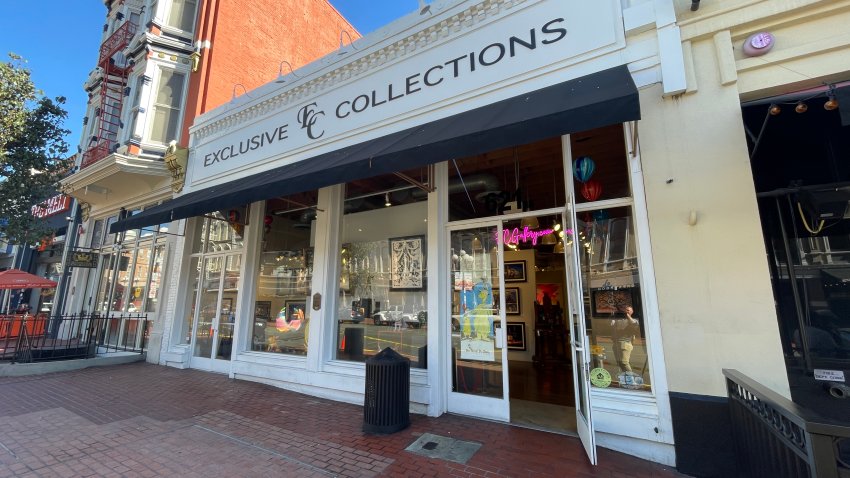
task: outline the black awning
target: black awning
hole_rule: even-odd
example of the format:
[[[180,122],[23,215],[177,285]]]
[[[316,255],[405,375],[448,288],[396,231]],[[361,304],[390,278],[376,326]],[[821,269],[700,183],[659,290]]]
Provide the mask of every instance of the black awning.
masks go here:
[[[640,119],[639,99],[637,89],[626,66],[619,66],[422,125],[223,184],[192,192],[114,223],[109,232],[118,232],[200,215],[258,201],[453,159],[484,153],[488,151],[623,122]]]

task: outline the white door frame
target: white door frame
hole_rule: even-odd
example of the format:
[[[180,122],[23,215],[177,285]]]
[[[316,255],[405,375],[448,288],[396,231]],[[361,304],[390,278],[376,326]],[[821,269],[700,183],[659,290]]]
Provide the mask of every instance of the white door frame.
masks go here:
[[[453,373],[451,356],[448,360],[448,372],[445,376],[445,384],[447,392],[447,408],[449,412],[506,422],[510,421],[510,405],[508,371],[508,359],[505,334],[505,302],[503,269],[504,265],[504,254],[502,241],[498,241],[497,255],[498,259],[498,285],[500,293],[499,316],[501,327],[495,330],[495,340],[497,352],[501,354],[502,371],[502,398],[480,396],[452,391],[452,381]],[[495,227],[499,238],[502,237],[502,219],[493,217],[448,225],[443,233],[447,244],[451,244],[451,233],[478,227]],[[444,304],[444,317],[448,317],[450,322],[452,314],[451,305],[451,293],[454,284],[450,279],[447,291],[448,296]],[[449,322],[447,329],[448,341],[445,353],[452,354],[451,339],[452,328]],[[444,258],[449,265],[446,270],[451,271],[450,261],[451,257]]]

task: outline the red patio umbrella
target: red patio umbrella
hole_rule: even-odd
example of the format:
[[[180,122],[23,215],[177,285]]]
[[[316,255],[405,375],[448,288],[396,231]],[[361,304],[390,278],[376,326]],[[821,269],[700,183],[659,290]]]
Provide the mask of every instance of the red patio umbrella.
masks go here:
[[[18,269],[11,269],[0,272],[0,289],[18,289],[41,288],[56,288],[57,282],[28,273]]]

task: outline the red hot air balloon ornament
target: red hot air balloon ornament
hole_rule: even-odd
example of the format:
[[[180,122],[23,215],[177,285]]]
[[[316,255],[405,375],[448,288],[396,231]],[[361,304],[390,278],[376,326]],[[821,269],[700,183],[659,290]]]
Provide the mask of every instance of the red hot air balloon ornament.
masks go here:
[[[581,185],[580,191],[582,196],[587,200],[592,202],[597,200],[601,196],[602,192],[602,185],[596,180],[588,180]]]

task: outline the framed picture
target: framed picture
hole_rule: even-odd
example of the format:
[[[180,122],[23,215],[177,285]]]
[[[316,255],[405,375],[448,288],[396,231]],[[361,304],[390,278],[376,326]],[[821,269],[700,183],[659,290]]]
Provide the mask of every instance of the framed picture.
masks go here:
[[[510,350],[526,350],[526,345],[525,322],[507,322],[506,332],[507,344],[507,348]]]
[[[306,301],[302,300],[285,300],[286,322],[290,324],[294,323],[293,321],[302,321],[305,319],[306,309]],[[294,322],[299,323],[301,322]]]
[[[505,282],[526,282],[527,278],[526,273],[526,262],[524,259],[519,261],[506,261],[504,264],[504,278]]]
[[[255,318],[259,318],[269,320],[271,313],[271,301],[255,301],[255,310],[254,314]]]
[[[608,290],[598,290],[592,291],[591,310],[593,315],[623,316],[623,308],[627,306],[634,306],[632,289],[612,289]]]
[[[520,291],[518,287],[505,287],[505,313],[508,315],[521,315],[520,298]]]
[[[425,258],[424,254],[425,246],[425,235],[407,237],[389,238],[390,268],[390,290],[401,291],[413,291],[425,289],[424,266]]]

